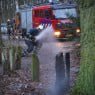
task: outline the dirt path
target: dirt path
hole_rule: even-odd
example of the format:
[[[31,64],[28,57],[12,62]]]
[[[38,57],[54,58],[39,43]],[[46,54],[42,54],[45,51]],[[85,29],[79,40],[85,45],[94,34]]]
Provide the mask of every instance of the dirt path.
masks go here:
[[[10,76],[5,76],[3,77],[4,83],[6,80],[5,89],[3,89],[3,92],[5,92],[5,94],[0,94],[1,95],[31,95],[35,92],[36,94],[33,95],[35,95],[44,95],[44,91],[46,91],[50,90],[54,88],[56,79],[55,64],[55,57],[58,52],[62,51],[64,53],[68,51],[70,51],[71,53],[71,73],[70,82],[72,87],[74,84],[75,79],[79,69],[79,64],[77,62],[76,58],[76,54],[72,53],[74,52],[71,52],[73,48],[74,49],[73,43],[72,42],[68,43],[63,43],[62,45],[58,44],[56,44],[60,46],[58,47],[57,48],[55,43],[50,43],[44,44],[40,51],[39,51],[38,55],[40,62],[40,82],[38,83],[33,82],[31,76],[31,68],[32,60],[31,55],[27,57],[23,57],[22,59],[22,63],[21,70],[16,71],[16,73],[15,73]],[[20,41],[18,44],[17,41],[11,43],[14,44],[20,45],[25,48],[26,47],[23,41]]]

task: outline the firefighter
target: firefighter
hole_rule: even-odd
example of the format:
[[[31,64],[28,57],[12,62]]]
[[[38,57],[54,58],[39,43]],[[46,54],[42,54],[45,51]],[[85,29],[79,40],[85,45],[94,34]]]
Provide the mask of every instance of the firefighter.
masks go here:
[[[25,42],[26,46],[27,44],[27,49],[23,51],[23,56],[25,56],[32,52],[36,46],[37,47],[38,47],[38,43],[39,44],[35,37],[36,36],[39,34],[39,30],[37,29],[30,29],[29,33],[27,35],[26,33]]]
[[[36,42],[35,35],[36,37],[39,33],[39,30],[37,29],[30,29],[29,34],[28,33],[27,38],[30,39],[25,41],[25,42],[28,47],[27,51],[30,53],[33,49],[34,48],[32,47],[37,45],[37,40]]]
[[[7,32],[10,39],[11,33],[11,22],[9,18],[7,21]]]
[[[17,35],[21,32],[21,17],[19,12],[17,12],[15,18],[15,35],[19,36],[21,35]]]

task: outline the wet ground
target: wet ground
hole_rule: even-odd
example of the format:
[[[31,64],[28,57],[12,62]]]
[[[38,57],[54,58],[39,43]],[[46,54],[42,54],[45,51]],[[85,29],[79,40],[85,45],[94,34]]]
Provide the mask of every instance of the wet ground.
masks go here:
[[[31,66],[32,62],[31,53],[29,56],[25,57],[22,58],[22,60],[21,69],[16,71],[11,75],[9,76],[5,75],[1,77],[0,85],[1,93],[0,95],[46,95],[45,93],[49,91],[55,90],[54,89],[56,79],[55,64],[55,57],[59,52],[63,52],[63,56],[66,52],[70,52],[70,59],[71,63],[70,70],[70,85],[73,86],[76,79],[77,74],[79,70],[79,58],[77,57],[76,50],[76,42],[61,42],[55,41],[53,42],[48,42],[43,44],[43,45],[39,51],[38,55],[40,62],[40,82],[33,82],[32,79]],[[24,48],[26,48],[26,44],[25,46],[24,41],[20,41],[16,40],[15,41],[11,41],[11,44],[20,45]],[[6,40],[8,41],[5,40],[5,44],[9,44],[10,41]],[[0,73],[2,71],[1,69]],[[0,67],[2,67],[1,65]]]

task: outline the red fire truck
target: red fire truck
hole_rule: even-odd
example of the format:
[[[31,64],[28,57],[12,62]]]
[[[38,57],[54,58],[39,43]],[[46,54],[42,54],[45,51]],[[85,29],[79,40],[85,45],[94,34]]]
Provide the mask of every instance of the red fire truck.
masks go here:
[[[70,17],[76,18],[78,17],[77,13],[77,9],[75,4],[51,4],[47,5],[37,6],[33,7],[32,12],[34,13],[32,13],[33,15],[32,16],[33,20],[32,18],[33,23],[33,27],[35,28],[39,26],[40,25],[46,26],[48,25],[52,25],[52,26],[54,30],[54,36],[57,38],[64,38],[72,36],[75,36],[77,32],[78,34],[80,31],[79,27],[76,23],[76,22],[73,21]]]

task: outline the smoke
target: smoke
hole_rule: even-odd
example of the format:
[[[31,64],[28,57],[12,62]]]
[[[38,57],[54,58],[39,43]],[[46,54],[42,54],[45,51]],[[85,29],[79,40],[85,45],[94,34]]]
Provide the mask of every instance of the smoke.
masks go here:
[[[52,25],[50,26],[49,26],[43,30],[41,32],[37,37],[36,35],[36,40],[37,40],[43,43],[44,42],[48,42],[55,41],[54,32],[53,27],[52,29]]]

